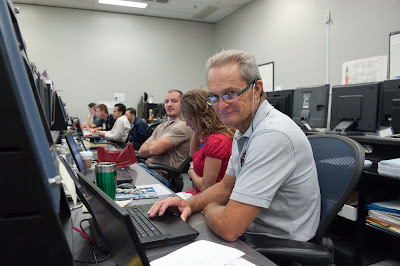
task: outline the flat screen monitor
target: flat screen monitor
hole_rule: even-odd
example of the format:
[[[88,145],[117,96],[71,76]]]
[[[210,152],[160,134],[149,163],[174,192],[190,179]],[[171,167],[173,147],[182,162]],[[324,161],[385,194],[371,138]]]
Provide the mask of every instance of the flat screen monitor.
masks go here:
[[[293,121],[304,130],[311,130],[314,128],[323,128],[327,127],[328,106],[329,98],[329,94],[330,84],[325,84],[327,85],[308,87],[301,87],[294,90],[293,108],[293,112],[292,117]]]
[[[331,119],[330,126],[333,131],[340,134],[344,134],[347,132],[353,131],[359,134],[364,134],[361,132],[376,132],[379,128],[379,105],[381,82],[374,82],[372,83],[367,83],[335,86],[332,88]]]
[[[293,98],[294,94],[294,90],[283,90],[281,91],[270,91],[266,92],[268,102],[272,105],[274,106],[274,108],[280,111],[290,117],[292,117]]]
[[[66,130],[67,128],[68,118],[66,114],[66,112],[64,108],[64,104],[61,99],[62,98],[56,94],[58,93],[55,93],[55,103],[54,122],[52,126],[51,125],[51,130]]]
[[[67,144],[70,150],[71,154],[74,159],[76,166],[77,164],[78,169],[81,173],[85,174],[85,165],[83,160],[80,154],[79,150],[71,132],[68,132],[65,137]]]
[[[383,82],[381,91],[380,104],[380,126],[392,126],[394,133],[400,133],[400,118],[399,114],[400,104],[400,79],[396,79],[392,80],[387,80]]]
[[[12,265],[44,264],[55,265],[62,263],[68,265],[73,265],[72,239],[72,230],[71,215],[55,163],[55,150],[50,148],[41,119],[30,80],[34,79],[26,68],[24,62],[27,58],[25,48],[21,43],[22,38],[11,1],[0,1],[0,86],[2,90],[0,101],[0,119],[3,128],[8,130],[0,130],[0,167],[4,178],[0,178],[0,227],[1,263]]]

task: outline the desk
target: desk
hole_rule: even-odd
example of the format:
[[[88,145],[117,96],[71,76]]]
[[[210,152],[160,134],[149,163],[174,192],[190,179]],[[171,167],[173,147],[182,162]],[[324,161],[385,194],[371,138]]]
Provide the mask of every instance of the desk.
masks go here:
[[[256,265],[275,265],[274,263],[256,251],[239,239],[233,242],[228,242],[213,233],[206,223],[202,213],[199,212],[191,215],[187,222],[201,234],[195,240],[207,240],[238,249],[244,252],[245,254],[242,258]],[[88,253],[87,241],[81,237],[76,231],[73,232],[74,252],[74,260],[81,260],[85,261]],[[136,179],[135,185],[161,184],[160,182],[146,172],[136,164],[130,166],[131,169],[135,171],[132,173],[137,175],[132,178]],[[168,254],[186,245],[191,242],[187,242],[178,244],[146,250],[146,254],[150,260],[153,260]],[[74,226],[79,228],[79,223],[82,219],[86,219],[91,216],[88,214],[83,214],[80,207],[79,209],[72,211],[72,221]],[[170,196],[177,196],[172,192],[174,194],[163,195],[155,199],[134,200],[128,205],[139,205],[153,203],[156,201],[164,199]],[[110,259],[101,264],[104,265],[112,265],[112,261]],[[88,227],[87,223],[83,224],[84,228]]]

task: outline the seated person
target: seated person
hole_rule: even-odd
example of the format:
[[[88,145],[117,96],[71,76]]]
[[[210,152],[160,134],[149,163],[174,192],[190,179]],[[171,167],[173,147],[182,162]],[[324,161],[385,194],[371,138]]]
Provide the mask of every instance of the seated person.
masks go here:
[[[114,106],[113,114],[113,118],[116,120],[111,130],[109,131],[100,131],[96,130],[95,133],[97,133],[102,137],[120,142],[125,142],[128,136],[130,129],[131,125],[127,118],[125,114],[126,110],[126,108],[124,104],[119,103]]]
[[[185,221],[194,212],[203,211],[206,222],[215,233],[227,241],[234,241],[245,233],[301,241],[308,241],[314,237],[319,224],[321,200],[316,168],[310,143],[300,128],[287,116],[272,107],[266,99],[260,74],[255,58],[248,52],[233,50],[227,50],[215,55],[207,60],[206,71],[208,93],[207,102],[212,106],[223,123],[237,128],[233,141],[231,157],[224,178],[219,182],[198,194],[186,200],[170,197],[154,204],[148,212],[149,216],[162,215],[170,205],[181,212],[181,219]]]
[[[89,112],[88,119],[88,123],[83,122],[82,124],[82,128],[94,128],[96,127],[95,123],[100,120],[96,115],[96,109],[95,111],[96,104],[94,103],[89,103],[88,106]]]
[[[112,129],[115,122],[115,120],[113,116],[113,114],[108,114],[108,109],[106,105],[104,104],[99,104],[95,106],[96,114],[96,116],[100,119],[95,123],[94,124],[95,126],[88,129],[89,131],[93,133],[100,130],[104,131],[108,131]]]
[[[179,112],[193,132],[189,154],[193,160],[188,173],[196,189],[187,192],[195,195],[222,180],[225,174],[229,159],[231,155],[232,139],[235,131],[234,128],[223,125],[220,119],[217,115],[212,106],[208,105],[204,99],[209,95],[207,89],[196,89],[186,92],[182,97]]]
[[[145,122],[136,117],[136,110],[133,108],[127,108],[125,114],[131,124],[131,128],[130,133],[128,137],[128,141],[132,144],[135,150],[139,150],[140,146],[145,142],[147,138],[146,135],[146,130],[148,126]]]
[[[153,133],[142,145],[139,150],[139,156],[147,159],[145,164],[138,164],[144,169],[168,187],[171,187],[171,179],[167,172],[160,170],[156,170],[148,169],[145,165],[153,163],[166,165],[177,169],[187,158],[189,154],[190,143],[192,135],[191,129],[184,124],[186,123],[179,118],[179,108],[182,92],[175,90],[171,90],[166,93],[164,104],[165,110],[168,116],[168,121],[162,123],[157,126]]]

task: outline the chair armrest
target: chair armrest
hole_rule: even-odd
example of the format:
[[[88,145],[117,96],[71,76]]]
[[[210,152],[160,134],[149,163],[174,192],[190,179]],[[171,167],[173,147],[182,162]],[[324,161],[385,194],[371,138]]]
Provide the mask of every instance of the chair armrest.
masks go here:
[[[178,169],[164,165],[160,164],[150,164],[146,166],[150,169],[153,169],[162,170],[166,171],[172,176],[180,175],[181,173]]]
[[[250,246],[271,260],[286,261],[294,261],[303,264],[329,264],[333,262],[333,258],[329,249],[321,244],[291,240],[282,239],[262,236],[256,236],[245,234],[240,238]]]

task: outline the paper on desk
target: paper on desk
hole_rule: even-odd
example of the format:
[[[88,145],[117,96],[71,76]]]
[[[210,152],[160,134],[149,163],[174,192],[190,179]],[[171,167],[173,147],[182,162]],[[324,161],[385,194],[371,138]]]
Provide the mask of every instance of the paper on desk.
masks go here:
[[[153,187],[156,192],[158,196],[172,194],[172,192],[170,191],[162,185],[160,184],[150,184],[146,185],[141,185],[135,186],[138,188]]]
[[[393,209],[398,210],[400,211],[400,200],[394,200],[392,201],[376,202],[373,204],[377,205],[381,207]]]
[[[131,199],[127,199],[129,200],[123,200],[115,201],[120,207],[124,207],[133,200]]]
[[[244,252],[236,249],[219,244],[204,240],[199,240],[173,252],[165,256],[150,263],[151,266],[178,266],[189,265],[194,266],[199,265],[223,265],[228,263],[244,255]]]
[[[242,258],[237,258],[239,259],[236,259],[224,265],[227,266],[256,266],[256,265]]]
[[[70,176],[67,170],[61,161],[57,157],[58,168],[64,190],[66,193],[67,194],[71,195],[72,201],[73,199],[74,206],[76,206],[77,200],[77,196],[74,182]]]

